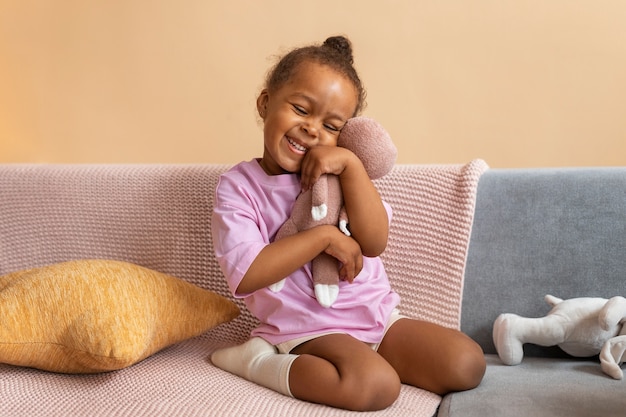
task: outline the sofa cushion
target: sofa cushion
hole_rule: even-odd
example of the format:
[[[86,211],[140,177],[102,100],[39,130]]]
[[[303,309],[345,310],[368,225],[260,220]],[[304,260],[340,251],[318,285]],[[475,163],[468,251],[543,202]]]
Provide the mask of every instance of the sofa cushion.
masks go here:
[[[519,366],[505,366],[496,355],[486,355],[488,367],[481,385],[474,390],[449,394],[443,400],[437,417],[502,417],[533,416],[552,417],[623,416],[626,410],[625,381],[617,381],[602,373],[599,362],[592,359],[561,359],[526,357]]]
[[[11,273],[0,277],[0,315],[2,322],[0,329],[0,362],[63,373],[87,373],[116,370],[129,366],[172,344],[200,334],[237,316],[239,311],[235,304],[221,296],[171,276],[130,263],[108,260],[77,260]]]

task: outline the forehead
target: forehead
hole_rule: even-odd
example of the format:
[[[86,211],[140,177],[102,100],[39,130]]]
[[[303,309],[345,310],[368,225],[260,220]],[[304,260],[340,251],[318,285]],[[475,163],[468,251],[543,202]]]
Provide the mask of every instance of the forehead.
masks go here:
[[[285,92],[290,95],[299,95],[320,102],[326,102],[341,106],[349,113],[348,117],[351,117],[356,108],[358,97],[356,88],[350,79],[338,71],[327,65],[314,62],[305,62],[297,66],[289,80],[284,86]]]

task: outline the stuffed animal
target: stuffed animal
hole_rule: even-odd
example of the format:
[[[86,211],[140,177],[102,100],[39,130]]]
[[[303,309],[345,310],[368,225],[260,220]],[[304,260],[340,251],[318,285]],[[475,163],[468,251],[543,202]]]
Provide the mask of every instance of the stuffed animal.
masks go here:
[[[319,225],[337,225],[343,233],[349,236],[348,220],[343,204],[343,199],[339,177],[335,175],[322,175],[310,190],[303,191],[295,201],[290,218],[283,225],[276,234],[275,241]],[[377,179],[388,173],[396,162],[397,150],[386,130],[375,120],[365,117],[356,117],[349,120],[342,129],[336,145],[349,149],[361,160],[370,178]],[[330,307],[337,300],[339,289],[339,265],[335,257],[322,253],[312,260],[311,268],[316,299],[323,307]],[[268,287],[275,292],[280,291],[284,285],[284,279]]]
[[[543,318],[527,318],[512,314],[501,314],[494,323],[493,334],[494,343],[499,356],[505,365],[517,365],[523,360],[523,343],[531,343],[543,346],[557,345],[564,351],[572,356],[585,357],[600,354],[601,367],[604,372],[615,379],[622,379],[623,373],[620,366],[626,359],[626,298],[619,296],[610,299],[598,298],[576,298],[565,300],[547,294],[544,300],[554,308]]]

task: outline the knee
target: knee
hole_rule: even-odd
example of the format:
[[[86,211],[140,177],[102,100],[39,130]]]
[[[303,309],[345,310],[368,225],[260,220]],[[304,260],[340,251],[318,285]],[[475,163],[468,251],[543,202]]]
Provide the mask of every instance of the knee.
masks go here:
[[[399,395],[401,387],[401,382],[399,377],[393,368],[389,367],[383,370],[372,370],[350,381],[345,381],[347,390],[346,394],[349,398],[349,404],[348,408],[354,411],[375,411],[382,410],[393,404]]]
[[[481,347],[475,342],[468,338],[468,342],[464,344],[463,348],[456,350],[454,359],[449,361],[450,366],[449,371],[449,383],[450,381],[449,391],[463,391],[475,388],[481,383],[486,370],[486,364],[484,354]]]

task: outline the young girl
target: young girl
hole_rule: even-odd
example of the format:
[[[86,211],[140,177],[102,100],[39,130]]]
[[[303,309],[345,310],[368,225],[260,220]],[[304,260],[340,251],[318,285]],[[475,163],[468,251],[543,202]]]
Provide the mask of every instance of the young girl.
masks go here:
[[[399,296],[390,289],[388,279],[379,256],[386,247],[392,209],[381,199],[358,158],[347,149],[336,146],[338,136],[345,123],[361,111],[366,93],[352,64],[352,47],[345,37],[330,37],[324,44],[296,49],[284,56],[269,74],[266,83],[257,100],[257,108],[264,125],[264,149],[262,158],[240,163],[221,176],[217,189],[212,225],[216,255],[234,296],[244,299],[248,308],[260,321],[250,340],[242,345],[220,350],[211,355],[216,366],[287,395],[309,401],[352,410],[379,410],[387,407],[398,398],[401,382],[440,394],[474,388],[480,383],[485,370],[484,354],[477,344],[459,331],[401,316],[397,310]],[[320,226],[274,242],[276,232],[289,216],[292,205],[301,190],[309,188],[323,174],[334,174],[340,177],[351,234],[350,238],[333,226]],[[315,298],[309,262],[322,251],[340,260],[341,285],[338,298],[330,309],[321,307]],[[267,287],[287,277],[283,290],[275,293]]]

